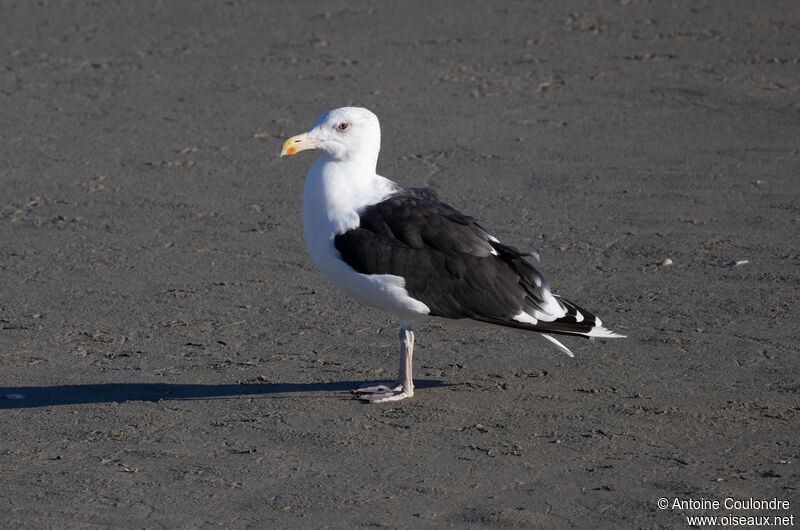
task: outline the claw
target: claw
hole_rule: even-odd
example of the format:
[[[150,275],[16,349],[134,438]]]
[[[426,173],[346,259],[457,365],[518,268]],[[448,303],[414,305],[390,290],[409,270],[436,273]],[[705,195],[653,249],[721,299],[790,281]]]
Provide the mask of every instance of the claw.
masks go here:
[[[384,385],[378,385],[376,386],[359,388],[357,391],[358,399],[372,403],[376,403],[397,401],[414,396],[413,389],[405,390],[402,385],[391,387]],[[364,392],[365,389],[370,389],[370,392]]]
[[[414,389],[412,377],[412,361],[414,338],[413,332],[409,329],[401,328],[400,332],[401,350],[399,372],[397,380],[389,383],[361,386],[354,391],[358,399],[372,403],[397,401],[414,396]]]
[[[358,394],[373,394],[378,393],[393,392],[402,390],[403,385],[397,381],[393,383],[389,383],[372,385],[366,385],[358,387],[354,392]]]

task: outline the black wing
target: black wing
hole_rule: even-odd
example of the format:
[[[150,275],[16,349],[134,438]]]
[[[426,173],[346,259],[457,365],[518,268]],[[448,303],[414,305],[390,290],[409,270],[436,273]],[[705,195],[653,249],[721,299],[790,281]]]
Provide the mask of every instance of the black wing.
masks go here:
[[[404,277],[408,294],[428,305],[431,315],[455,319],[466,318],[523,328],[572,334],[591,329],[592,315],[586,311],[587,322],[578,329],[556,329],[534,326],[515,321],[513,317],[523,311],[530,313],[543,307],[545,300],[550,297],[549,289],[542,275],[516,249],[499,243],[470,217],[439,201],[429,191],[405,190],[389,198],[361,210],[361,226],[336,236],[334,242],[343,259],[358,272],[365,274],[390,274]],[[568,312],[567,318],[574,327],[575,319]],[[559,301],[562,309],[568,309]]]

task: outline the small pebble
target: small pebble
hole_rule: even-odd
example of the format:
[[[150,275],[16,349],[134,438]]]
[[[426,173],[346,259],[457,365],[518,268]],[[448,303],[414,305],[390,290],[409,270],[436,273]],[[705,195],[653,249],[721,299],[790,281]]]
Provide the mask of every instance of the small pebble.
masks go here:
[[[666,258],[658,265],[663,266],[669,266],[673,264],[673,262],[670,258]]]

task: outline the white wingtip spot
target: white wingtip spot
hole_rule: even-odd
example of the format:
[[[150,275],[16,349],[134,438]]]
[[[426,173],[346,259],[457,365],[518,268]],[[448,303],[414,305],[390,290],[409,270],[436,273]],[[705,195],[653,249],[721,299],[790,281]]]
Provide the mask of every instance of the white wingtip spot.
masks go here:
[[[529,314],[524,312],[521,312],[511,318],[516,321],[529,324],[536,325],[538,324],[538,320]]]
[[[603,327],[595,327],[586,335],[590,337],[609,338],[627,338],[627,336],[614,332]]]

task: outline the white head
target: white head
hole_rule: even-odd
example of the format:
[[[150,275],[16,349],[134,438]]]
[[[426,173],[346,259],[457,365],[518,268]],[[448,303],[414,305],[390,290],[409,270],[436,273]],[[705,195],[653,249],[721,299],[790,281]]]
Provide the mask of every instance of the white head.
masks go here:
[[[321,155],[332,160],[367,165],[374,169],[376,165],[380,146],[380,128],[377,116],[365,108],[353,107],[342,107],[330,111],[319,117],[308,132],[290,138],[283,144],[281,155],[293,155],[303,150],[314,149],[320,151]]]

